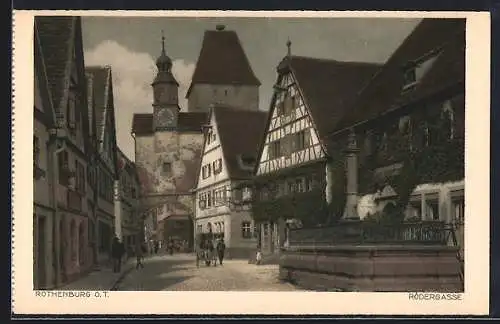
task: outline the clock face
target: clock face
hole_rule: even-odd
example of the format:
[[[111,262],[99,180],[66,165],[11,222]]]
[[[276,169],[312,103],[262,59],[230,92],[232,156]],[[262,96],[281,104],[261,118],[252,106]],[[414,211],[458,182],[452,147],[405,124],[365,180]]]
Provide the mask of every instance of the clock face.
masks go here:
[[[166,127],[173,126],[174,122],[174,118],[175,118],[174,114],[172,110],[167,108],[164,108],[160,110],[158,114],[158,120],[157,122],[159,127]]]

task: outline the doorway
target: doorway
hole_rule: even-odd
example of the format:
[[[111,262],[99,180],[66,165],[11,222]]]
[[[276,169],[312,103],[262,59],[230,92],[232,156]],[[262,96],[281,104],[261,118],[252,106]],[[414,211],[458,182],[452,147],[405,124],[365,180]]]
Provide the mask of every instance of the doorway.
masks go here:
[[[36,256],[37,260],[36,264],[35,287],[37,289],[44,288],[46,285],[46,238],[45,234],[46,228],[46,218],[42,216],[38,218],[37,235],[37,247]]]

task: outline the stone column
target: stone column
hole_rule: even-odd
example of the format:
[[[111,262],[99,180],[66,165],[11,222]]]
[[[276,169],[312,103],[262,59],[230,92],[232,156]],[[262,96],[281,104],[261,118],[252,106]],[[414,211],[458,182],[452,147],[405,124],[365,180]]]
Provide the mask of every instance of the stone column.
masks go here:
[[[346,205],[345,209],[344,218],[352,219],[353,218],[358,218],[357,208],[358,198],[358,164],[357,157],[359,150],[357,146],[356,136],[354,130],[351,130],[348,137],[348,141],[346,151],[345,149],[346,155],[347,180],[346,189]]]
[[[427,208],[426,204],[425,193],[422,193],[421,196],[421,218],[423,221],[427,220]]]
[[[115,180],[114,183],[114,214],[115,218],[114,220],[115,234],[121,242],[123,238],[122,235],[122,223],[121,218],[122,220],[121,209],[121,204],[120,185],[119,180]]]

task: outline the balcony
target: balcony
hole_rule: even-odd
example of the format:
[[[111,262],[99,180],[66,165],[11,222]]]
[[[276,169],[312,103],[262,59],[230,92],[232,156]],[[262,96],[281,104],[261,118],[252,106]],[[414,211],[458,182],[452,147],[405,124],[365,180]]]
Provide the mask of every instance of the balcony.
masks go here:
[[[69,190],[67,192],[67,208],[73,211],[80,212],[82,211],[82,196],[77,191]]]

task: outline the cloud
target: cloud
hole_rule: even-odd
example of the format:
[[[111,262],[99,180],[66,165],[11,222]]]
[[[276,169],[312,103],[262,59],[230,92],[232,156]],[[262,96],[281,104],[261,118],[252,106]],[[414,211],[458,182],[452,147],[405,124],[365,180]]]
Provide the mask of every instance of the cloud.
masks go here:
[[[117,140],[119,146],[130,159],[134,160],[134,145],[133,140],[130,134],[132,119],[134,113],[152,113],[152,101],[153,97],[151,85],[156,72],[155,59],[150,54],[142,52],[135,52],[113,40],[107,40],[100,43],[95,47],[85,52],[85,62],[86,66],[102,65],[108,65],[112,68],[116,126],[117,130]],[[187,107],[187,102],[184,98],[187,90],[189,86],[195,65],[182,59],[178,59],[173,61],[172,71],[179,84],[179,104],[184,111]]]

